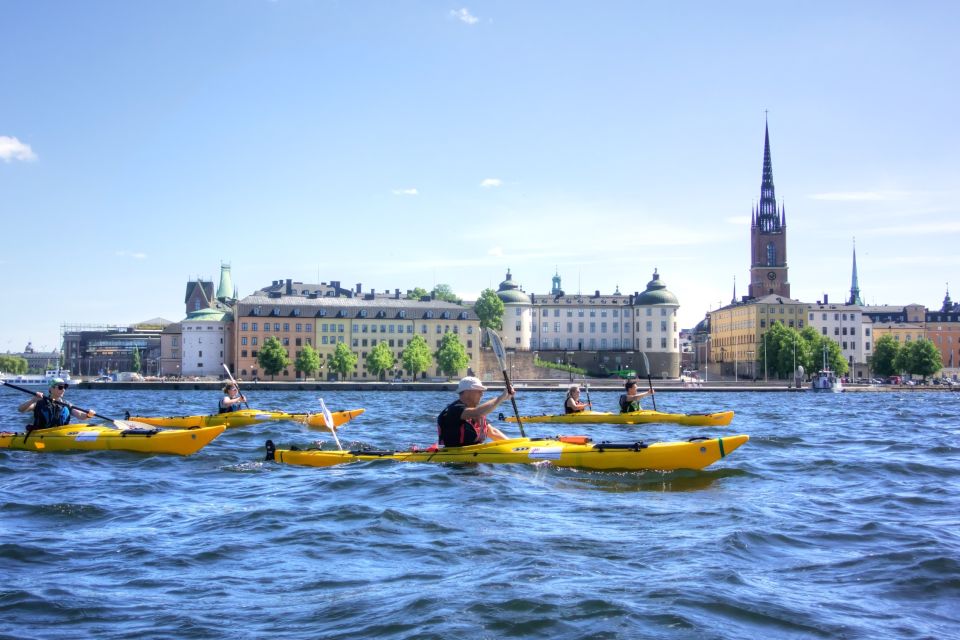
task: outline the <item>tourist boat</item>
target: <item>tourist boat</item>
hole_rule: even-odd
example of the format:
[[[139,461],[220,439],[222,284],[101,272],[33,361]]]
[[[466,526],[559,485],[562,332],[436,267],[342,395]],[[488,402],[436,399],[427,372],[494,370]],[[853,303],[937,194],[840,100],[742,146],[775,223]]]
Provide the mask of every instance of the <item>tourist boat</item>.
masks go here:
[[[68,370],[62,369],[46,370],[43,375],[35,374],[0,374],[0,381],[6,382],[39,391],[46,391],[49,387],[50,381],[55,378],[59,378],[69,385],[76,384],[80,381],[71,378]]]

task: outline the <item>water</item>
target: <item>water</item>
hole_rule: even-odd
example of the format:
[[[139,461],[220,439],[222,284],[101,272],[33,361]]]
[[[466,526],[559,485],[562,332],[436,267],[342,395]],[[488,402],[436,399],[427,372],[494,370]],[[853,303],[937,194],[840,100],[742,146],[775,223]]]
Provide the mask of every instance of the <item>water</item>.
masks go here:
[[[563,427],[606,440],[677,440],[695,435],[749,433],[752,440],[719,463],[701,472],[598,473],[521,465],[407,465],[384,461],[323,469],[262,462],[265,439],[302,446],[328,437],[299,424],[279,423],[229,430],[198,454],[186,458],[109,452],[46,454],[0,450],[0,638],[504,638],[911,638],[956,637],[960,622],[960,430],[956,418],[960,393],[770,394],[658,394],[659,409],[684,412],[735,409],[731,427],[702,429],[668,425]],[[452,398],[450,393],[326,392],[330,409],[365,407],[368,412],[341,430],[341,438],[392,448],[432,442],[434,415]],[[217,402],[216,392],[140,392],[70,389],[72,402],[120,417],[125,409],[152,415],[207,413]],[[316,393],[258,392],[252,407],[316,411]],[[522,393],[517,400],[524,414],[553,413],[562,406],[564,392]],[[2,428],[23,424],[12,412],[22,398],[7,390]],[[613,410],[616,393],[593,391],[595,408]],[[527,434],[556,434],[558,426],[529,424]]]

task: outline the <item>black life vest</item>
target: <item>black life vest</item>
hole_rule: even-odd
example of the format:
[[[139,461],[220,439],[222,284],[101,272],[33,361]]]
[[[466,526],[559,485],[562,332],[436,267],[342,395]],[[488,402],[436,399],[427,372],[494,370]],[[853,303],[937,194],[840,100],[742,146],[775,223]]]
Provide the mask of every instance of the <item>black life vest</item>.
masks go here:
[[[71,414],[70,408],[66,404],[54,401],[48,396],[37,401],[33,409],[33,424],[28,427],[28,429],[39,429],[66,425],[70,422]]]
[[[438,440],[441,445],[448,447],[465,446],[485,442],[487,435],[488,422],[484,416],[467,420],[463,420],[461,416],[466,407],[459,399],[446,407],[437,417],[438,433]]]
[[[626,394],[622,394],[619,399],[620,408],[622,413],[624,413],[640,411],[642,407],[641,406],[639,400],[627,401],[627,397]]]
[[[218,414],[228,413],[230,412],[237,411],[241,409],[241,403],[234,403],[230,405],[225,406],[223,403],[223,399],[220,400],[218,407]]]

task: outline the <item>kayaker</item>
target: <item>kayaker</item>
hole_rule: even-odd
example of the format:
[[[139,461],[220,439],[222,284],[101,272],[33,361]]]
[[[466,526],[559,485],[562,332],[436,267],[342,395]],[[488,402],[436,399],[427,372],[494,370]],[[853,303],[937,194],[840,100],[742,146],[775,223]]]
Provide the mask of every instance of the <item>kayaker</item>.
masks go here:
[[[569,388],[565,398],[564,407],[566,414],[577,413],[584,411],[587,407],[592,405],[579,402],[580,393],[580,389],[578,385],[572,385]]]
[[[247,402],[245,396],[239,393],[237,386],[232,381],[227,381],[223,387],[224,396],[220,399],[218,414],[226,413],[239,410],[241,409],[241,403]]]
[[[513,397],[516,393],[509,384],[500,395],[481,404],[481,399],[486,388],[478,378],[469,375],[459,381],[457,391],[459,397],[439,414],[437,419],[439,444],[446,447],[455,447],[482,443],[488,438],[495,440],[503,440],[507,438],[502,432],[487,421],[486,416],[503,402]]]
[[[28,399],[17,408],[21,412],[33,411],[33,423],[27,426],[27,431],[69,424],[71,417],[82,419],[92,418],[96,413],[92,410],[85,412],[74,408],[62,398],[69,385],[62,378],[51,378],[49,385],[49,391],[47,395],[38,391],[35,397]]]
[[[628,380],[625,384],[625,394],[620,395],[619,402],[621,413],[633,412],[643,410],[640,402],[640,398],[650,396],[654,394],[652,387],[649,391],[637,392],[637,380]]]

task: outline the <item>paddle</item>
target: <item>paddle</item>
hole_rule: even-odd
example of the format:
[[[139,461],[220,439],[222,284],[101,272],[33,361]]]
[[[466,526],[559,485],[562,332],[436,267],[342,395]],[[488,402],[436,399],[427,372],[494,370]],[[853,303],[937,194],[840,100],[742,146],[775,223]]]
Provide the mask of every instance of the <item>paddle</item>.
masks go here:
[[[493,350],[501,368],[505,383],[508,390],[512,391],[513,389],[508,376],[505,353],[502,342],[498,334],[488,327],[486,331]],[[511,396],[511,400],[519,428],[521,437],[526,437],[521,419],[519,413],[515,397]]]
[[[653,391],[649,362],[645,352],[640,352],[643,358],[645,364],[645,368],[647,373],[648,383],[651,394],[653,405],[655,411],[657,410],[656,403],[655,395]]]
[[[239,386],[235,379],[233,377],[229,369],[224,362],[222,365],[227,374],[228,377],[231,382],[237,389],[238,395],[242,395],[240,391]],[[246,400],[244,398],[243,402],[244,406],[248,409],[250,408]]]
[[[98,413],[91,417],[102,419],[113,423],[122,429],[141,428],[141,427],[152,428],[149,425],[112,418],[106,415]],[[13,384],[7,381],[3,381],[4,386],[7,386],[30,395],[36,397],[36,392]],[[54,401],[58,404],[62,404],[70,409],[89,414],[91,410],[76,406],[68,402],[62,401]]]
[[[336,432],[337,431],[332,414],[330,412],[327,408],[322,398],[318,398],[320,404],[323,417],[327,427],[332,433],[339,450],[344,451]]]
[[[592,402],[590,398],[589,387],[589,385],[585,383],[585,389],[586,393],[587,403],[591,410],[592,410]]]

